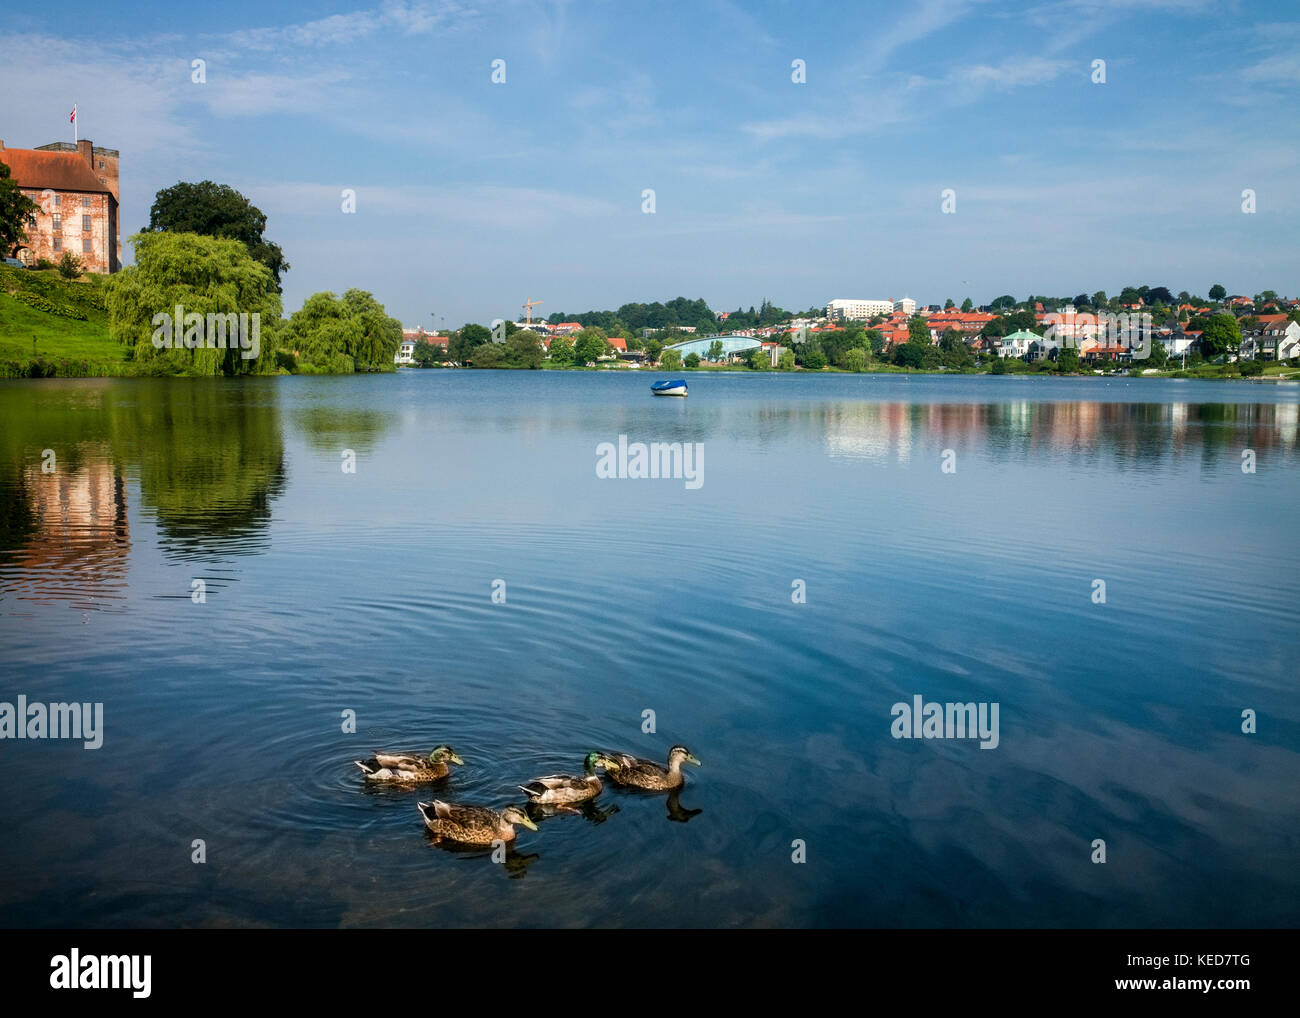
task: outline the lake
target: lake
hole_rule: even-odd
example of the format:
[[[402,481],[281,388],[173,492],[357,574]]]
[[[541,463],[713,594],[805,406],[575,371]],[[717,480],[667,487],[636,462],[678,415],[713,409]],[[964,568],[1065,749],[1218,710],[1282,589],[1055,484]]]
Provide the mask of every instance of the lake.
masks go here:
[[[394,376],[220,380],[111,379],[0,383],[0,701],[103,703],[102,746],[57,739],[0,740],[7,836],[0,844],[0,923],[10,926],[596,926],[1173,927],[1294,926],[1300,919],[1300,557],[1299,386],[1139,379],[689,373],[689,399],[653,399],[648,373],[410,371]],[[607,747],[662,760],[675,742],[700,757],[679,797],[606,791],[589,814],[547,817],[498,863],[486,852],[451,852],[425,835],[415,802],[433,797],[500,807],[523,799],[516,786]],[[426,751],[445,741],[467,761],[446,784],[413,791],[367,788],[353,762],[377,748]],[[621,440],[698,448],[698,480],[597,476],[597,446]],[[895,704],[997,704],[997,739],[897,737]]]

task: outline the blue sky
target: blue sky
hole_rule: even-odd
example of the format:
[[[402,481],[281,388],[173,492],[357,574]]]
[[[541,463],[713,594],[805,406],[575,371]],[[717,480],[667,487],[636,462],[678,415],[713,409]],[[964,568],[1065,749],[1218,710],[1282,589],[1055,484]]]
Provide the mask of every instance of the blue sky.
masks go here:
[[[0,13],[0,137],[12,148],[71,138],[68,111],[77,101],[82,136],[121,150],[123,234],[145,225],[154,192],[181,179],[229,182],[260,206],[293,267],[284,281],[287,312],[316,290],[369,289],[409,326],[516,316],[524,298],[542,299],[541,315],[688,296],[725,310],[769,300],[801,309],[837,297],[914,297],[923,303],[1033,293],[1068,294],[1145,283],[1204,293],[1214,281],[1234,292],[1300,293],[1300,142],[1294,127],[1300,89],[1300,8],[1291,2],[1228,3],[1209,0],[1050,0],[1044,3],[932,0],[902,4],[770,2],[401,2],[351,8],[335,3],[134,4],[128,9],[56,1]],[[356,190],[357,213],[340,212],[342,189]],[[206,83],[191,82],[192,60],[206,60]],[[1255,190],[1257,213],[1241,212],[1243,189]],[[943,189],[956,192],[956,213],[941,213]],[[806,83],[791,81],[793,60],[806,61]],[[655,190],[655,214],[642,213],[644,188]],[[495,59],[505,60],[506,83],[491,82]],[[1092,82],[1095,59],[1105,60],[1105,84]]]

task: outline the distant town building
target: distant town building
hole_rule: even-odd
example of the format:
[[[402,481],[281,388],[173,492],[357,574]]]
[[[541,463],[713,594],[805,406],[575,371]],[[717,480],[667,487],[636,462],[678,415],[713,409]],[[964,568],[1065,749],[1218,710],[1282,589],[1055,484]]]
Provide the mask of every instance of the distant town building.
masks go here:
[[[917,308],[917,304],[915,300],[908,298],[904,298],[893,302],[891,310],[894,312],[901,312],[910,316],[916,313]]]
[[[1243,331],[1240,347],[1240,357],[1244,359],[1287,360],[1300,356],[1300,325],[1284,314],[1258,315],[1256,327]]]
[[[936,343],[949,328],[959,332],[965,340],[971,340],[980,335],[987,325],[995,316],[991,314],[976,312],[963,312],[956,309],[952,309],[932,314],[926,320],[931,339]]]
[[[833,320],[860,320],[865,321],[879,315],[889,316],[894,310],[893,300],[851,299],[833,299],[825,306],[826,318]]]
[[[6,254],[32,266],[42,259],[56,263],[68,251],[79,258],[85,271],[108,274],[119,270],[121,245],[118,194],[119,151],[94,146],[88,139],[75,144],[59,142],[32,149],[8,149],[0,139],[0,162],[7,164],[19,189],[39,207],[28,221],[23,241]]]

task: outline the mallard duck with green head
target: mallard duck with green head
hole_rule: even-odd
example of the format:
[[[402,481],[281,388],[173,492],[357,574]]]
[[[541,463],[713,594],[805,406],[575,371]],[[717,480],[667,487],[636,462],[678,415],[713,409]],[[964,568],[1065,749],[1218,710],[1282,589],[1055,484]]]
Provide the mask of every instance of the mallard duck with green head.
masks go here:
[[[664,791],[683,787],[685,780],[681,767],[684,762],[698,766],[702,763],[683,745],[675,745],[670,749],[666,767],[655,762],[619,753],[605,755],[619,766],[612,769],[606,767],[606,776],[616,785],[654,791]]]
[[[490,845],[497,841],[510,842],[516,839],[514,825],[519,824],[535,832],[539,828],[521,807],[512,805],[498,811],[487,807],[451,804],[436,800],[431,803],[418,803],[418,808],[426,826],[439,840],[446,839],[463,844],[478,845]]]
[[[405,784],[427,783],[443,779],[451,773],[451,764],[464,765],[463,759],[448,745],[438,745],[428,755],[383,753],[376,751],[371,758],[365,761],[354,761],[363,771],[366,781]]]
[[[616,770],[620,767],[618,761],[593,750],[584,760],[584,776],[580,777],[567,774],[556,774],[539,777],[520,787],[529,797],[530,803],[549,805],[562,805],[587,801],[596,797],[603,789],[603,784],[595,772],[599,766],[608,772]]]

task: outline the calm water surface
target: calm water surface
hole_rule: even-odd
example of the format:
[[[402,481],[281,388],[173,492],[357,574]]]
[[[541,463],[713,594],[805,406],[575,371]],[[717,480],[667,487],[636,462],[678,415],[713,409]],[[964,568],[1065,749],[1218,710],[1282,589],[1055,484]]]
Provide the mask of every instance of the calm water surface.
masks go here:
[[[0,839],[0,923],[16,926],[708,926],[1293,926],[1300,918],[1300,543],[1297,539],[1299,387],[1180,381],[696,374],[687,400],[652,399],[644,374],[426,372],[387,377],[0,383],[0,701],[103,701],[105,742],[93,752],[71,742],[0,741],[6,838]],[[530,776],[578,766],[587,749],[605,746],[659,758],[680,741],[704,761],[678,799],[606,792],[602,815],[557,817],[522,835],[507,864],[434,846],[424,835],[412,792],[367,790],[351,761],[374,748],[427,749],[445,740],[467,760],[438,797],[504,806]],[[891,706],[919,694],[928,700],[1000,703],[1000,744],[891,738]],[[627,440],[703,442],[704,482],[597,479],[596,444]],[[1089,862],[1095,838],[1107,842],[1106,865]],[[1241,734],[1244,709],[1258,713],[1257,734]],[[191,863],[193,840],[206,842],[207,863]],[[192,580],[206,582],[206,604],[191,601]],[[807,863],[791,863],[793,840],[806,843]],[[1093,604],[1093,580],[1106,580],[1106,604]],[[341,470],[341,450],[356,452],[356,473]],[[490,600],[495,579],[506,581],[506,604]],[[791,601],[794,580],[806,583],[807,604]],[[343,711],[356,711],[357,734],[343,732]]]

